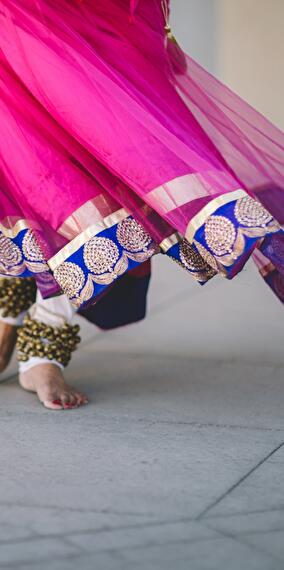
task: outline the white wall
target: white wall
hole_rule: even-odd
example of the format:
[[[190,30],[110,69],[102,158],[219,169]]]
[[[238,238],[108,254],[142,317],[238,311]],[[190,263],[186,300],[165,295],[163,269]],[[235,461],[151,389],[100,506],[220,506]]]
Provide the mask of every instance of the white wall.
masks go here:
[[[283,33],[284,19],[284,0],[218,0],[216,18],[218,29],[218,39],[217,46],[218,64],[223,78],[227,82],[247,100],[255,106],[275,123],[284,128],[284,107],[283,103],[284,91],[284,37]]]
[[[216,0],[171,0],[172,11],[172,15],[171,19],[174,32],[183,48],[195,59],[211,71],[215,70],[217,57],[217,19]]]

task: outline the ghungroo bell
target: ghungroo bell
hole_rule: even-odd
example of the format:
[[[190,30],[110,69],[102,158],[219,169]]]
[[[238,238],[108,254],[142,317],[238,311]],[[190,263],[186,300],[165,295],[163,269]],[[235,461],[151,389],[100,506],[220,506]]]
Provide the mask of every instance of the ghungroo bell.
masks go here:
[[[46,358],[51,361],[54,360],[63,366],[66,367],[70,361],[72,353],[77,347],[81,339],[78,335],[80,329],[79,325],[70,325],[66,323],[61,327],[54,327],[30,318],[26,316],[23,325],[18,331],[17,348],[18,352],[17,356],[19,361],[26,362],[32,357]]]
[[[35,302],[37,289],[35,280],[32,278],[0,278],[0,305],[1,315],[3,318],[10,317],[16,318],[21,313],[28,310]]]

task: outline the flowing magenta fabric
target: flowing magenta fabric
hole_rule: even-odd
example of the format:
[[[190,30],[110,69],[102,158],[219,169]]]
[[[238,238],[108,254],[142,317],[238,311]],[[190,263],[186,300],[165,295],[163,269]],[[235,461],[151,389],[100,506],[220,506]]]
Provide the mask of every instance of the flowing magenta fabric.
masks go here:
[[[168,2],[158,0],[0,0],[0,230],[0,273],[8,275],[35,275],[44,294],[52,294],[60,288],[79,306],[94,299],[119,276],[146,260],[158,251],[169,253],[202,283],[219,272],[231,277],[240,270],[251,253],[258,250],[258,265],[265,276],[275,275],[278,296],[284,298],[283,276],[284,170],[284,134],[191,59],[166,35]],[[177,256],[171,249],[178,243],[182,248]],[[226,209],[229,203],[234,204],[234,211]]]

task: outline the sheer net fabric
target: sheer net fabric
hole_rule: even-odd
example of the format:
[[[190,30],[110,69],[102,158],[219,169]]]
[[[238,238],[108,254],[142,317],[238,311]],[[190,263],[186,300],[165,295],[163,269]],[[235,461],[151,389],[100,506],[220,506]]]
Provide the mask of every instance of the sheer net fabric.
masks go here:
[[[232,278],[256,249],[261,250],[262,262],[281,283],[283,268],[283,230],[284,134],[198,65],[166,37],[167,15],[164,10],[170,6],[159,0],[81,0],[0,0],[0,139],[1,273],[8,275],[35,276],[44,296],[63,289],[78,307],[95,300],[118,278],[150,259],[158,250],[167,253],[203,284],[217,272]],[[237,213],[241,209],[247,213],[239,221]]]

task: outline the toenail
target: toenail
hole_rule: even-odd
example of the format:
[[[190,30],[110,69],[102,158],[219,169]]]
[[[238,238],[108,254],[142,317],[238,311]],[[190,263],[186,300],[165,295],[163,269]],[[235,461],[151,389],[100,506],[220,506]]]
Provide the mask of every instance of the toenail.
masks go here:
[[[62,402],[59,400],[54,400],[51,402],[55,405],[62,405]]]

